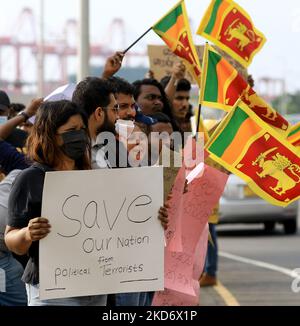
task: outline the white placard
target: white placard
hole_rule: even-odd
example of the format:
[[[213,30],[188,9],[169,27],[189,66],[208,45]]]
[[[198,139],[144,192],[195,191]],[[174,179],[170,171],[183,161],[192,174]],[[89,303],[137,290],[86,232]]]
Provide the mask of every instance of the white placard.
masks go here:
[[[163,171],[161,167],[146,168],[108,169],[88,171],[52,172],[46,174],[43,196],[42,215],[48,218],[52,227],[49,235],[40,242],[39,261],[40,271],[40,299],[48,299],[114,293],[152,291],[164,289],[164,236],[163,229],[158,218],[158,211],[163,202]]]
[[[44,98],[44,102],[51,102],[56,101],[67,100],[71,101],[72,99],[73,94],[76,88],[76,84],[72,83],[58,87],[57,89],[56,89],[50,94]],[[29,120],[30,123],[34,124],[36,116],[32,116]]]
[[[71,101],[73,94],[76,88],[76,84],[72,83],[58,87],[57,89],[56,89],[44,99],[45,103],[47,101],[51,101],[69,100]]]

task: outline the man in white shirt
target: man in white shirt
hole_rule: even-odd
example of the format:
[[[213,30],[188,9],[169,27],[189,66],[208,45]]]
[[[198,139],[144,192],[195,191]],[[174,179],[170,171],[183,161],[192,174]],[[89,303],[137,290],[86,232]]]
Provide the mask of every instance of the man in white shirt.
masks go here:
[[[92,142],[92,169],[101,168],[110,168],[111,166],[108,159],[105,146],[108,144],[113,148],[113,141],[115,145],[115,124],[118,117],[118,111],[119,107],[114,95],[114,89],[109,81],[95,77],[88,77],[79,83],[74,91],[72,101],[76,103],[88,116],[88,126],[89,132]]]

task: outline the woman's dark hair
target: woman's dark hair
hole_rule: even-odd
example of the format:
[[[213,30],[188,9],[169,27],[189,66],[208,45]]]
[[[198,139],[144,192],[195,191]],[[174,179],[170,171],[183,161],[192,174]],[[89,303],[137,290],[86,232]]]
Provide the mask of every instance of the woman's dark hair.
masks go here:
[[[27,150],[29,159],[39,163],[54,167],[57,162],[63,154],[62,150],[56,141],[57,132],[58,128],[65,124],[73,115],[80,115],[86,127],[88,123],[86,115],[79,108],[75,103],[65,100],[60,101],[43,103],[37,112],[36,119],[30,134],[27,140]],[[86,155],[81,159],[76,162],[76,167],[79,169],[90,169],[90,142],[87,142],[87,148]],[[87,138],[90,139],[86,130],[86,132]]]

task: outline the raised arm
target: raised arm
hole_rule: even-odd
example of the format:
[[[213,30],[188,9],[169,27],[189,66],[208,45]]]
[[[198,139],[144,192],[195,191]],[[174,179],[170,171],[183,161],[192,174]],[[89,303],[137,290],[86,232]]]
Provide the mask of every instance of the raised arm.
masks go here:
[[[167,95],[170,101],[173,101],[175,95],[177,84],[179,80],[184,78],[185,76],[186,69],[184,64],[180,62],[174,65],[173,71],[169,82],[165,88],[165,92]]]
[[[111,77],[119,71],[122,66],[122,62],[124,57],[124,54],[121,52],[116,52],[114,55],[108,58],[105,64],[103,74],[102,72],[102,77],[103,79],[107,79]]]

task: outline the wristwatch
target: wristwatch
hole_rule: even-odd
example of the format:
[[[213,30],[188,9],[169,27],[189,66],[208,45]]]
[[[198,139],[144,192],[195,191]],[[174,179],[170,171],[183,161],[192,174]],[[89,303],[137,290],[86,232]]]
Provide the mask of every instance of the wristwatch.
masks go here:
[[[16,115],[19,116],[23,116],[25,120],[24,122],[28,122],[26,121],[30,118],[28,114],[23,111],[20,112]]]

